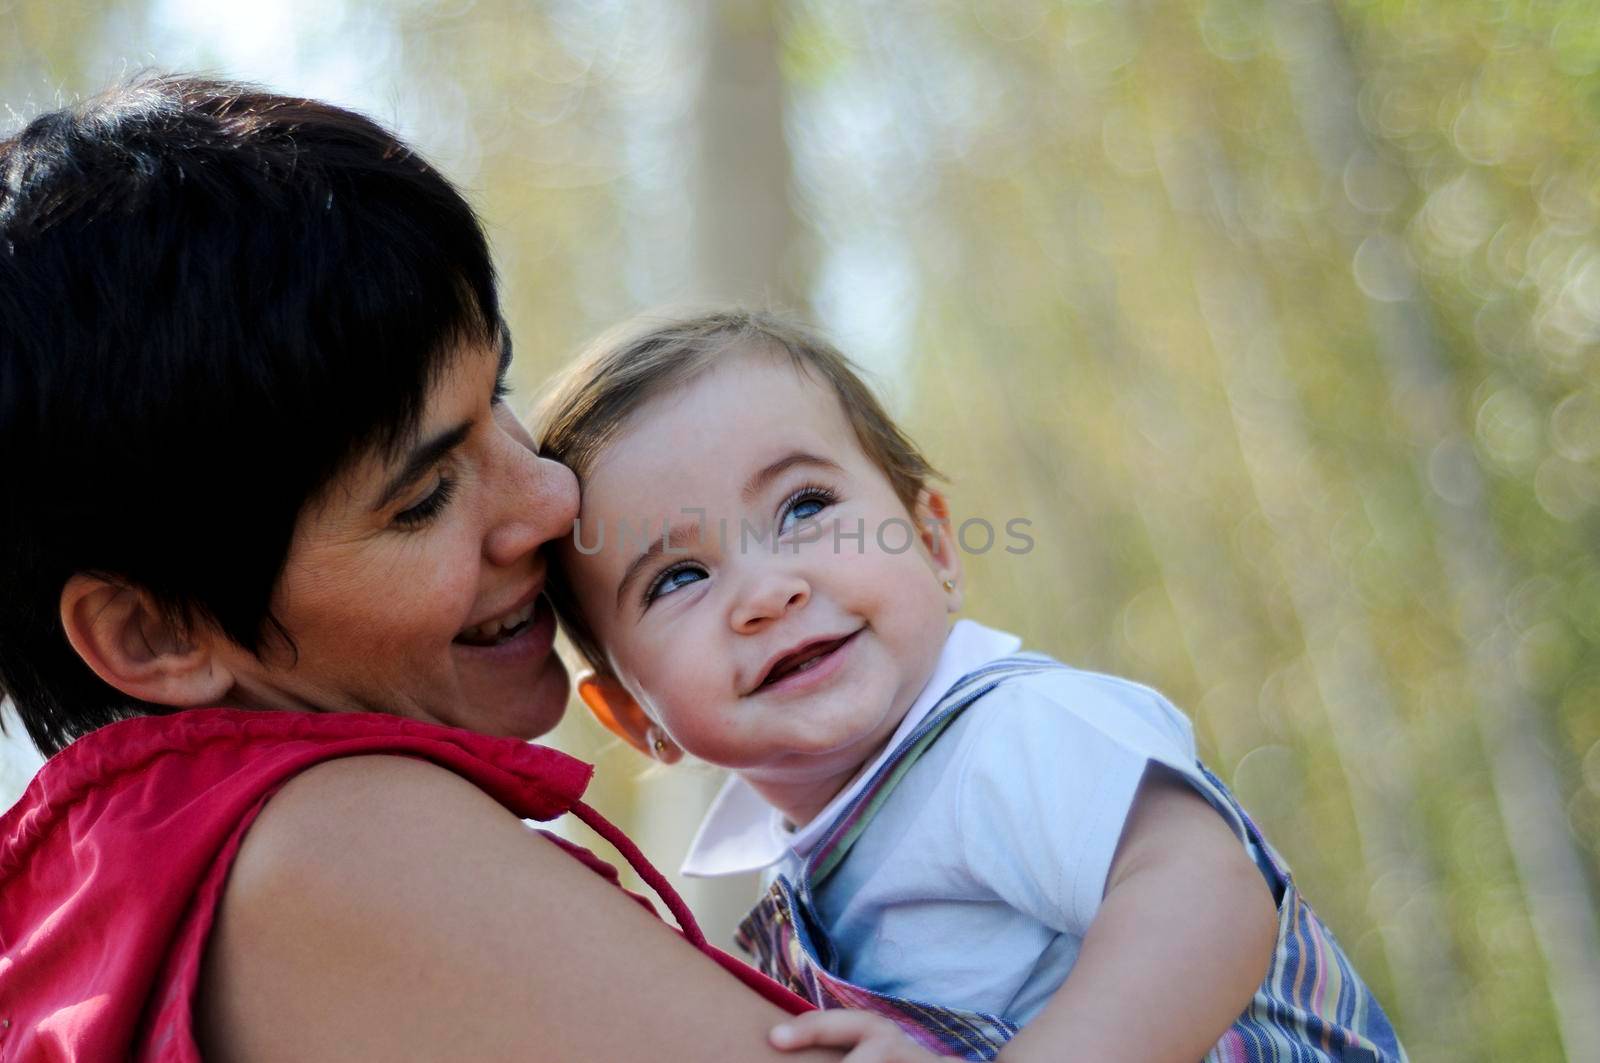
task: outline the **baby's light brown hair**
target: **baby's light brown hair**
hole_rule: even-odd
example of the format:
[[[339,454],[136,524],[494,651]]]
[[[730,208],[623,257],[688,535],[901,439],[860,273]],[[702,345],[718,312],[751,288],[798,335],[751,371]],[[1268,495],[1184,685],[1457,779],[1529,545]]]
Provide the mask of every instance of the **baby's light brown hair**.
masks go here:
[[[687,317],[644,316],[625,323],[599,336],[557,377],[534,417],[534,434],[541,453],[570,467],[582,487],[598,458],[637,410],[654,398],[686,384],[729,357],[762,350],[789,359],[796,369],[833,390],[864,454],[885,475],[908,514],[914,513],[920,493],[928,480],[940,475],[892,420],[859,375],[859,370],[836,348],[811,329],[774,313],[743,309],[724,309]],[[609,671],[605,656],[582,615],[559,568],[549,580],[549,595],[573,645],[596,670]]]

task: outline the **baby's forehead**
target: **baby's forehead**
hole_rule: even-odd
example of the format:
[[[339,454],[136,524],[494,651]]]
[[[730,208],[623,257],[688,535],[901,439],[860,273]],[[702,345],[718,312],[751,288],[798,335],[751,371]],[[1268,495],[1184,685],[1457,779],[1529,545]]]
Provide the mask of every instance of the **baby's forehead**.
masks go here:
[[[843,397],[820,370],[782,349],[750,344],[731,348],[684,378],[647,397],[623,422],[623,430],[660,418],[679,416],[745,419],[762,417],[771,405],[785,406],[791,417],[807,417],[831,422],[848,420]]]
[[[851,457],[864,457],[843,400],[826,379],[788,357],[757,351],[732,355],[683,382],[649,398],[625,418],[596,451],[582,477],[585,483],[604,483],[622,474],[630,480],[643,475],[649,484],[684,480],[723,481],[742,468],[756,467],[789,451],[817,452],[842,464]]]

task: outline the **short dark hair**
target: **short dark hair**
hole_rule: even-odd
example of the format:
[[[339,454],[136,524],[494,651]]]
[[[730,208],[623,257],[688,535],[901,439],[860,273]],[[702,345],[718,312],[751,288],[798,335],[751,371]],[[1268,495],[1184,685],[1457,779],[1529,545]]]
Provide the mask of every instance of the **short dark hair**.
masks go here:
[[[269,608],[299,514],[354,458],[397,447],[415,430],[428,387],[468,341],[496,339],[503,327],[486,239],[470,206],[443,176],[380,124],[346,109],[227,82],[163,75],[138,81],[71,108],[38,116],[0,146],[0,601],[0,693],[10,695],[33,741],[48,754],[104,722],[172,708],[136,703],[99,680],[68,644],[59,617],[61,591],[73,573],[89,573],[145,590],[180,629],[205,622],[257,654],[281,630]]]
[[[584,484],[602,452],[621,433],[634,413],[655,397],[685,385],[724,361],[754,351],[766,351],[787,361],[835,394],[864,454],[882,472],[909,514],[915,512],[921,490],[940,474],[883,408],[855,365],[818,332],[776,313],[732,306],[684,316],[648,314],[620,324],[592,341],[551,385],[535,416],[535,439],[543,455],[566,464]],[[606,658],[560,567],[552,571],[547,591],[573,645],[592,667],[607,671]]]

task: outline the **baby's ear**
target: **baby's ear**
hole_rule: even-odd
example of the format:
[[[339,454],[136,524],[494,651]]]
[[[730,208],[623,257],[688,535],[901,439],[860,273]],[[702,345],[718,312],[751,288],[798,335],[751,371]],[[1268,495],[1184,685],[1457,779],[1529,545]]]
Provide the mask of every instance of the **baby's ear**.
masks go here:
[[[953,613],[959,611],[963,602],[963,574],[959,551],[947,501],[941,492],[925,487],[919,493],[914,515],[921,530],[922,543],[927,552],[936,577],[942,582],[948,610]]]
[[[614,734],[642,753],[665,763],[673,763],[682,758],[682,751],[650,717],[620,681],[610,674],[591,671],[579,675],[575,684],[579,697],[601,724]]]

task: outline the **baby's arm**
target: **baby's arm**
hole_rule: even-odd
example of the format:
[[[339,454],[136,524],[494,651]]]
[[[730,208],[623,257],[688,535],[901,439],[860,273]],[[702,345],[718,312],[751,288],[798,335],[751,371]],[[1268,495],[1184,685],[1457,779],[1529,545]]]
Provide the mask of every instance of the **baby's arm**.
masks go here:
[[[1193,1063],[1204,1056],[1245,1008],[1267,973],[1275,943],[1277,912],[1265,880],[1227,824],[1200,795],[1169,770],[1152,765],[1141,782],[1110,868],[1103,900],[1088,929],[1071,974],[1043,1010],[999,1055],[1004,1063],[1074,1060]]]

